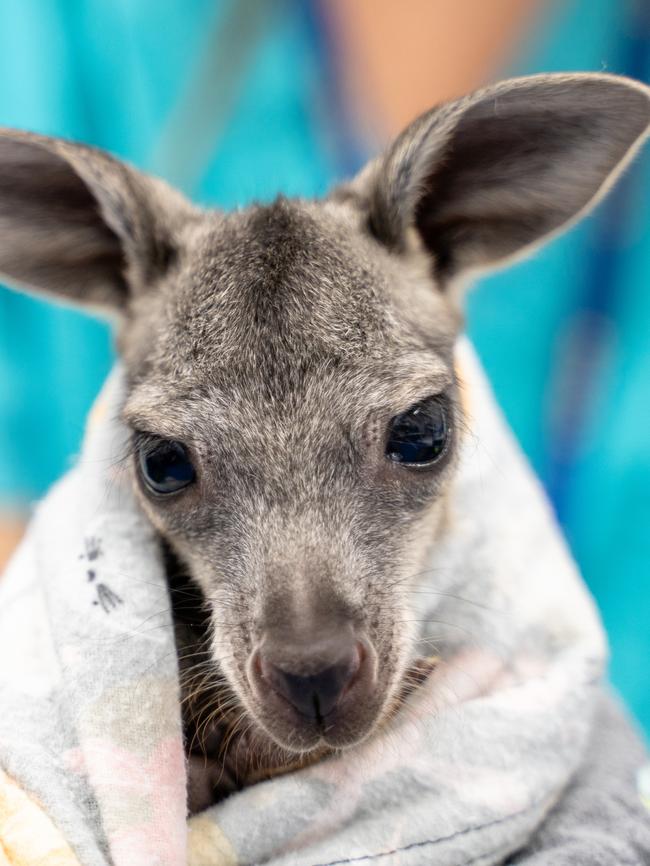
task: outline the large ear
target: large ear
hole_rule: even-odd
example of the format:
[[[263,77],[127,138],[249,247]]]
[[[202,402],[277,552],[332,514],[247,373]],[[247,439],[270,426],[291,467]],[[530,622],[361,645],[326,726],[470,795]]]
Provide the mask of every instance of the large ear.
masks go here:
[[[127,305],[130,293],[142,290],[167,268],[174,255],[174,227],[192,212],[190,204],[162,182],[144,175],[100,151],[60,140],[12,130],[0,130],[0,281],[56,295],[65,300],[102,309],[122,309]]]
[[[407,247],[414,228],[431,256],[436,276],[444,283],[466,269],[494,266],[561,230],[596,203],[645,139],[650,122],[650,89],[627,78],[597,74],[552,74],[509,80],[433,110],[417,119],[400,135],[384,157],[370,164],[354,184],[365,202],[373,234],[396,251]]]

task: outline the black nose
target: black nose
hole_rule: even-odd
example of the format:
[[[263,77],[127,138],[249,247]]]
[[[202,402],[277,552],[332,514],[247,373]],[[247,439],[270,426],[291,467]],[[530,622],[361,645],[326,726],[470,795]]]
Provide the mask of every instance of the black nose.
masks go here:
[[[338,658],[337,662],[308,675],[293,673],[262,659],[261,664],[263,676],[274,690],[283,697],[303,716],[320,721],[332,711],[354,678],[361,664],[361,647],[356,644]]]

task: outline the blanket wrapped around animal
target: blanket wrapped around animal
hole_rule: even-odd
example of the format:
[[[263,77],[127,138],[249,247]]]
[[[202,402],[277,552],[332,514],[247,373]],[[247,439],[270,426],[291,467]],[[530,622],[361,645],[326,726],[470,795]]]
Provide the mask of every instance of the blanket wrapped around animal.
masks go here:
[[[447,531],[412,593],[413,617],[419,622],[422,658],[435,653],[439,660],[430,675],[413,690],[391,720],[359,746],[243,789],[188,820],[178,667],[167,580],[158,540],[135,500],[123,462],[126,433],[118,419],[123,375],[116,369],[92,413],[80,461],[38,508],[29,531],[0,586],[0,864],[54,866],[240,866],[265,863],[275,866],[332,866],[351,863],[411,864],[581,863],[647,863],[650,856],[650,822],[642,792],[644,752],[631,729],[600,687],[606,647],[597,614],[568,554],[539,487],[502,420],[470,346],[460,342],[459,367],[470,418]]]

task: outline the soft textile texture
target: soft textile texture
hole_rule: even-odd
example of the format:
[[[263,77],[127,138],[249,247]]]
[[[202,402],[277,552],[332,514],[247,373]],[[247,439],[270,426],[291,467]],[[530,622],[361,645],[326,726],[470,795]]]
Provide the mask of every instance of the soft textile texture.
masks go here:
[[[526,848],[509,862],[518,866],[631,866],[646,866],[650,861],[650,804],[644,798],[643,777],[650,772],[645,748],[615,702],[608,696],[599,700],[591,741],[583,765],[563,796]]]
[[[557,805],[583,759],[591,733],[605,651],[600,624],[536,483],[501,419],[470,347],[463,343],[459,359],[470,416],[446,537],[436,548],[413,593],[413,616],[422,622],[422,654],[437,651],[444,661],[393,722],[360,747],[295,773],[253,786],[189,821],[185,818],[185,783],[176,662],[167,590],[156,538],[137,506],[124,465],[126,438],[118,419],[122,383],[120,371],[114,373],[91,419],[83,453],[77,465],[39,507],[27,536],[0,587],[0,768],[44,810],[83,866],[226,866],[267,863],[277,866],[308,866],[372,862],[446,866],[501,863],[532,839],[549,812]]]

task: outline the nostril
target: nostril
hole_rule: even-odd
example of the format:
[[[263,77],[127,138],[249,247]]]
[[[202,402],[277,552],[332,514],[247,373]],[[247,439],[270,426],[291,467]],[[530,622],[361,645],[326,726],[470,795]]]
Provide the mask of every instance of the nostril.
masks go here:
[[[273,690],[284,698],[302,715],[320,722],[330,713],[353,683],[360,669],[364,651],[361,643],[357,643],[334,663],[307,675],[292,672],[270,662],[262,655],[259,659],[259,669],[263,677]]]

